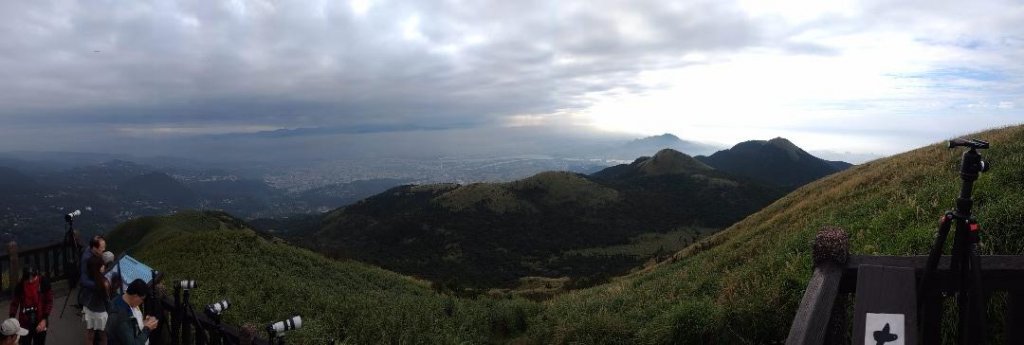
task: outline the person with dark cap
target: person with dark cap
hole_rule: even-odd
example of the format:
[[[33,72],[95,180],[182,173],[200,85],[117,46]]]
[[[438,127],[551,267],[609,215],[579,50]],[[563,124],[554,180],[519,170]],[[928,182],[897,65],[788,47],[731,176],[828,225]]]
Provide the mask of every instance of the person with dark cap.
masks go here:
[[[22,328],[18,320],[14,318],[10,318],[0,323],[0,345],[14,345],[18,343],[20,337],[25,336],[30,332],[26,329]]]
[[[150,292],[149,286],[141,279],[136,279],[128,285],[125,293],[119,297],[114,299],[113,304],[109,311],[106,329],[109,345],[148,345],[149,334],[158,327],[158,320],[152,316],[143,317],[140,307]]]
[[[41,345],[45,343],[48,326],[47,322],[53,305],[53,292],[48,278],[42,275],[33,267],[25,267],[22,278],[16,286],[9,310],[9,316],[18,320],[20,324],[28,326],[29,334],[20,340],[20,345]]]

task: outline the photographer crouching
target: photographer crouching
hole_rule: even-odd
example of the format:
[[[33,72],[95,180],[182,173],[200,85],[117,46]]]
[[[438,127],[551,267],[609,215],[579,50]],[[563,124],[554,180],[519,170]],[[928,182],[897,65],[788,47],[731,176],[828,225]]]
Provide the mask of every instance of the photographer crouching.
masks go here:
[[[10,306],[9,316],[18,320],[20,324],[25,326],[29,333],[20,339],[20,345],[40,345],[45,344],[46,334],[48,327],[47,321],[53,306],[53,292],[48,278],[39,274],[38,270],[33,267],[26,267],[23,271],[23,277],[16,286]]]

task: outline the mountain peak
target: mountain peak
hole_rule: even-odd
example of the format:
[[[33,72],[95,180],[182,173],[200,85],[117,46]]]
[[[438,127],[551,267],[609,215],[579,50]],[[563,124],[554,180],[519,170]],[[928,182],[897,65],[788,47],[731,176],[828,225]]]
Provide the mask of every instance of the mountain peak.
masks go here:
[[[681,144],[686,144],[687,142],[672,134],[668,133],[654,136],[650,136],[636,139],[627,144],[629,146],[643,146],[656,145],[663,148],[670,147]]]
[[[754,140],[738,143],[730,149],[717,152],[709,157],[700,157],[701,161],[719,170],[749,177],[776,185],[793,188],[843,169],[849,166],[841,162],[829,162],[816,157],[803,150],[787,139],[779,137],[768,140]]]
[[[639,163],[638,168],[644,173],[648,175],[657,175],[687,173],[702,171],[712,170],[712,168],[688,155],[672,149],[662,149],[656,153],[653,157]]]

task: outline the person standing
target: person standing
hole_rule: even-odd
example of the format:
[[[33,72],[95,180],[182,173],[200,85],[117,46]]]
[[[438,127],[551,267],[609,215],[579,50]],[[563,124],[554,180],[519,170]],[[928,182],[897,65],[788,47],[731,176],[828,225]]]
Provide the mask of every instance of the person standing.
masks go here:
[[[20,345],[44,345],[48,327],[48,318],[52,310],[53,302],[53,292],[48,278],[39,274],[38,270],[33,267],[26,267],[21,280],[16,287],[10,305],[9,316],[17,319],[19,323],[28,326],[29,334],[21,338]]]
[[[30,331],[21,327],[19,321],[15,318],[10,318],[0,323],[0,345],[14,345],[18,343],[20,337],[27,335]]]
[[[129,284],[124,294],[114,300],[109,312],[106,328],[109,345],[147,345],[150,333],[158,327],[158,320],[152,316],[144,317],[139,307],[150,293],[150,288],[142,279],[136,279]]]
[[[85,339],[86,345],[93,345],[98,333],[102,333],[104,329],[106,320],[104,314],[90,313],[87,306],[91,305],[95,306],[99,302],[105,303],[105,301],[93,301],[97,293],[97,285],[94,279],[94,273],[89,270],[89,263],[93,257],[101,257],[106,249],[106,245],[105,238],[99,234],[91,238],[89,242],[89,247],[83,251],[80,264],[80,270],[78,300],[80,305],[83,306],[83,322],[86,328],[86,332]]]
[[[93,291],[93,295],[83,307],[84,318],[87,330],[86,339],[90,344],[107,345],[107,338],[105,330],[108,317],[108,312],[112,291],[110,282],[104,275],[106,266],[104,260],[101,256],[91,256],[86,266],[90,277],[96,285]]]

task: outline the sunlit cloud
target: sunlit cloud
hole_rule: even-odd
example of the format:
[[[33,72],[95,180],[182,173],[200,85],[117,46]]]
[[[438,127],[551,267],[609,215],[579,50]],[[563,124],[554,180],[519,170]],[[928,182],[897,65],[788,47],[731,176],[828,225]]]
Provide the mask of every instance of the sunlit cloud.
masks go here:
[[[786,136],[808,149],[857,152],[893,153],[973,130],[1024,122],[1024,26],[1024,5],[1014,1],[987,2],[846,0],[626,1],[387,1],[377,0],[319,1],[205,1],[104,3],[82,6],[69,0],[0,3],[0,125],[10,130],[0,143],[25,146],[57,124],[75,128],[76,135],[94,134],[89,142],[130,138],[217,135],[289,128],[457,128],[461,130],[542,127],[588,128],[596,133],[618,132],[636,136],[672,132],[686,139],[730,145],[743,140]],[[929,124],[955,119],[964,123],[954,130]]]

